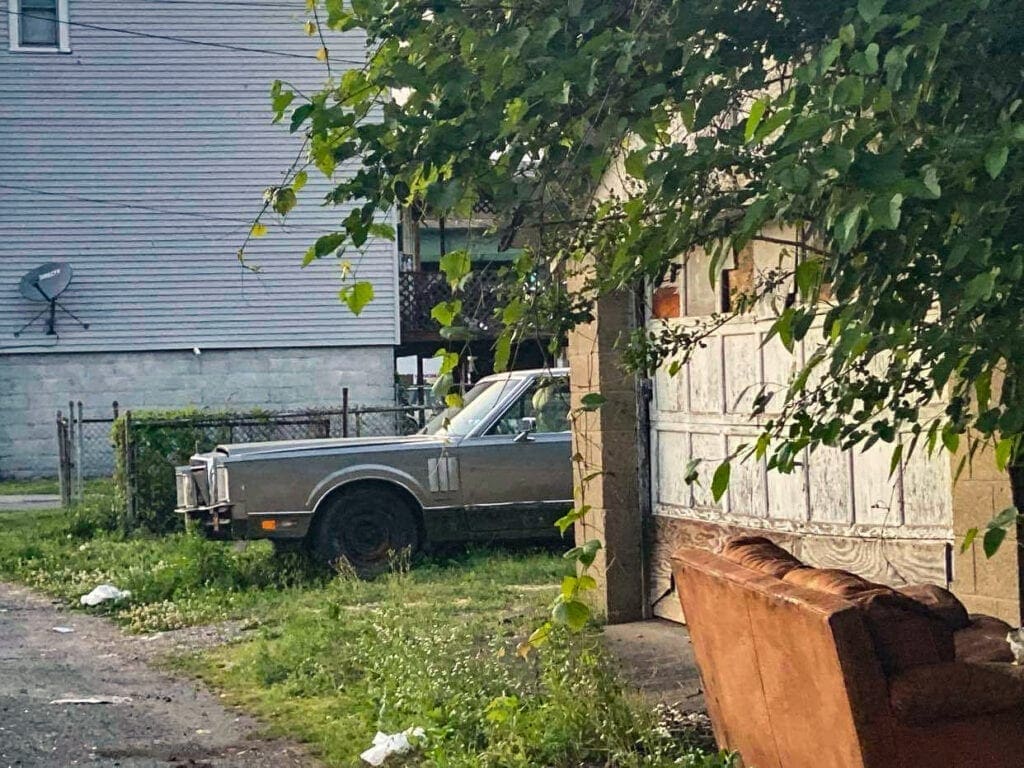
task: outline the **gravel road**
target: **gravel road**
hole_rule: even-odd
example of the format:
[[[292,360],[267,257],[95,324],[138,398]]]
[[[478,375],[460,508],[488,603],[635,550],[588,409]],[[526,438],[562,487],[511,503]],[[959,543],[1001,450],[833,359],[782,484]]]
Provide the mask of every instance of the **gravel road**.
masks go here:
[[[177,643],[166,642],[178,633],[168,633],[155,639],[127,636],[103,619],[69,611],[23,588],[0,583],[0,766],[121,766],[133,768],[175,766],[270,768],[312,767],[319,765],[294,743],[260,738],[256,721],[225,708],[216,697],[194,681],[177,679],[150,667],[147,662]],[[54,700],[92,697],[111,702],[91,704],[54,704]],[[186,631],[176,639],[204,641],[204,636]],[[54,627],[71,628],[72,632],[57,632]]]

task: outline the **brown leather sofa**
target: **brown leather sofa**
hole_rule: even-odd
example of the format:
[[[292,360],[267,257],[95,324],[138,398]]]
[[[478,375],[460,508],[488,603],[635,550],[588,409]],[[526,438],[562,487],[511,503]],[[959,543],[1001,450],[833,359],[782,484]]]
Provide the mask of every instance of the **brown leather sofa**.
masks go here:
[[[721,747],[739,752],[745,765],[754,768],[1015,768],[1024,767],[1024,667],[1015,666],[1005,636],[1010,626],[992,617],[971,616],[950,592],[930,585],[898,591],[839,570],[810,568],[765,538],[745,537],[729,540],[721,554],[683,548],[673,557],[676,582],[703,682],[708,709]]]

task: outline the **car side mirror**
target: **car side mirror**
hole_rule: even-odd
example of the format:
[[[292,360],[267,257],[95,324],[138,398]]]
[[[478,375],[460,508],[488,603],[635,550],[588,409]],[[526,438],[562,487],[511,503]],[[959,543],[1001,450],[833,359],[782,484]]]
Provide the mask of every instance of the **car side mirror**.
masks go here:
[[[523,442],[528,440],[530,435],[536,431],[537,427],[537,419],[533,417],[524,417],[518,420],[518,432],[514,438],[514,442]]]

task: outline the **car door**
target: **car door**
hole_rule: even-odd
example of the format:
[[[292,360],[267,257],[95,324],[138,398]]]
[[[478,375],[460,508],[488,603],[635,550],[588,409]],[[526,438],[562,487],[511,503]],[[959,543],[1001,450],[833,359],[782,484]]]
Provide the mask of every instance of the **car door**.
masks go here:
[[[565,378],[537,377],[490,423],[484,434],[465,438],[458,446],[462,495],[468,528],[473,532],[502,534],[511,537],[557,536],[553,523],[572,506],[571,441],[568,384]],[[521,432],[523,418],[536,419],[536,431],[524,437]]]

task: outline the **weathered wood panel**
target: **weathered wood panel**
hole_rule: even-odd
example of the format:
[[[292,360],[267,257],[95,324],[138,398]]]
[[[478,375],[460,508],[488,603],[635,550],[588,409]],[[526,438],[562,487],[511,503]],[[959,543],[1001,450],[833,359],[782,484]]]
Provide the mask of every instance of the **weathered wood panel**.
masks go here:
[[[657,375],[652,413],[652,466],[654,513],[649,539],[651,600],[655,602],[668,586],[670,553],[682,544],[715,547],[731,532],[755,531],[786,542],[813,564],[847,568],[870,578],[895,584],[919,581],[946,583],[946,545],[952,538],[951,483],[948,459],[918,451],[890,471],[893,445],[879,444],[864,452],[825,448],[802,458],[791,474],[767,472],[763,461],[733,462],[730,491],[716,504],[710,490],[713,469],[728,453],[757,434],[758,421],[749,416],[750,405],[758,390],[781,391],[809,350],[799,345],[790,353],[777,338],[764,342],[770,320],[736,323],[720,330],[677,376]],[[688,487],[681,476],[689,459],[703,459],[696,483]],[[678,619],[671,600],[660,599],[655,610],[659,615]]]
[[[807,563],[819,567],[842,568],[859,574],[871,580],[896,586],[921,583],[932,583],[947,587],[945,564],[948,544],[944,539],[890,539],[782,532],[688,519],[653,516],[648,533],[648,597],[655,615],[675,621],[683,621],[683,616],[672,578],[671,557],[680,547],[694,547],[717,551],[729,536],[744,534],[766,535]]]

